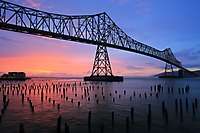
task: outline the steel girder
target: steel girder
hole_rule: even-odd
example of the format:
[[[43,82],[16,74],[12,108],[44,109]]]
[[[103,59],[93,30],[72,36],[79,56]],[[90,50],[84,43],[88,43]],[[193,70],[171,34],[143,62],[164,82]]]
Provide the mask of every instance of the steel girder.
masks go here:
[[[92,73],[91,76],[102,76],[100,75],[107,76],[113,76],[111,66],[109,59],[109,58],[106,46],[98,45],[97,48],[94,62],[93,67]]]
[[[18,32],[49,37],[54,38],[80,42],[97,45],[101,45],[105,46],[124,50],[134,52],[152,57],[163,61],[167,63],[172,64],[180,68],[187,70],[182,66],[181,62],[177,60],[170,49],[166,49],[161,51],[137,41],[129,36],[118,27],[113,21],[106,13],[102,13],[93,15],[88,15],[72,16],[50,13],[29,8],[18,5],[4,1],[0,0],[0,29],[13,31]]]

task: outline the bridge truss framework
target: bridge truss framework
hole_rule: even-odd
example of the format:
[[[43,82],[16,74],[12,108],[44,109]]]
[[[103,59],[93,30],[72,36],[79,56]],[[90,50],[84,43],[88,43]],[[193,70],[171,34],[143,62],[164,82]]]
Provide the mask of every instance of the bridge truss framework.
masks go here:
[[[107,52],[106,47],[109,47],[123,50],[137,53],[152,57],[160,60],[184,70],[190,72],[190,71],[182,66],[181,62],[176,59],[170,48],[164,49],[166,50],[161,51],[138,41],[134,39],[129,36],[118,27],[115,23],[105,12],[93,15],[85,15],[73,16],[50,13],[30,8],[25,7],[4,1],[0,0],[0,29],[18,32],[35,35],[44,36],[52,38],[67,40],[72,41],[85,43],[89,44],[98,45],[97,51],[100,50],[106,50],[105,54]],[[107,74],[112,73],[110,65],[108,65]],[[95,62],[92,75],[101,70],[95,70]],[[95,60],[99,60],[96,57]],[[103,48],[99,50],[98,48]]]

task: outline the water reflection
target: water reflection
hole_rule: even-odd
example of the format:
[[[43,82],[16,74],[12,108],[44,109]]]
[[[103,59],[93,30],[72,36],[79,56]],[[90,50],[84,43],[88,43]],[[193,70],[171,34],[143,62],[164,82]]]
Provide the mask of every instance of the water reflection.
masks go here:
[[[74,80],[56,79],[34,79],[23,82],[0,82],[0,98],[1,120],[0,129],[3,133],[20,132],[21,129],[28,133],[45,133],[68,132],[72,133],[81,132],[113,132],[117,133],[126,132],[169,132],[197,132],[200,130],[199,123],[200,121],[198,104],[200,92],[198,88],[200,80],[196,79],[169,80],[144,78],[145,79],[127,79],[122,83],[84,82],[78,79]]]

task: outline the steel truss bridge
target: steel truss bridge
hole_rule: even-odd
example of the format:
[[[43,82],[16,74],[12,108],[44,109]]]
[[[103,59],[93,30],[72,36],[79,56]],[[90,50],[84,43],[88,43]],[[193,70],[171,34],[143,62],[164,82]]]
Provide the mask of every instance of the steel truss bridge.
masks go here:
[[[106,47],[109,47],[127,51],[133,52],[152,57],[165,62],[168,64],[173,65],[185,71],[190,71],[182,66],[181,62],[176,59],[170,48],[161,51],[138,41],[134,39],[129,36],[120,28],[116,24],[105,12],[93,15],[86,15],[72,16],[50,13],[18,5],[8,2],[0,0],[0,29],[5,30],[24,33],[29,34],[41,36],[72,41],[90,44],[98,45],[94,64],[93,68],[92,75],[112,75],[112,72],[108,55]]]

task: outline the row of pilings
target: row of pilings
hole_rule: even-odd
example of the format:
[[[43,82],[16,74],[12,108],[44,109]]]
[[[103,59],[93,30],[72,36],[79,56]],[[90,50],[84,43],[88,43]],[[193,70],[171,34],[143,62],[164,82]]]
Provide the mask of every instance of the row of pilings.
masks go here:
[[[20,86],[22,85],[12,86],[12,87],[4,85],[0,87],[0,91],[2,94],[3,108],[1,109],[0,122],[3,123],[3,116],[9,104],[9,95],[13,96],[15,95],[20,96],[22,104],[28,102],[30,106],[31,113],[38,113],[34,111],[36,107],[35,105],[34,107],[33,100],[31,100],[31,95],[39,95],[42,103],[44,102],[51,103],[54,107],[56,104],[58,112],[60,110],[63,103],[56,102],[56,100],[47,95],[53,93],[59,94],[60,98],[71,103],[76,103],[77,107],[81,107],[81,100],[85,99],[88,101],[95,100],[97,105],[100,104],[100,96],[103,100],[108,99],[112,99],[112,104],[116,104],[116,100],[121,100],[123,96],[126,97],[129,95],[129,99],[131,102],[135,98],[142,98],[147,99],[155,96],[156,99],[160,100],[162,99],[158,99],[162,96],[162,93],[166,92],[163,87],[159,84],[160,85],[151,86],[149,90],[142,93],[135,92],[134,90],[130,96],[128,91],[124,89],[123,91],[116,90],[112,92],[105,92],[105,88],[102,86],[92,86],[82,85],[80,82],[75,84],[68,84],[64,85],[56,84],[52,84],[51,87],[47,83],[45,86],[41,85],[37,85],[35,84],[30,86],[28,85]],[[174,99],[174,111],[177,117],[180,121],[180,123],[184,122],[184,116],[183,109],[187,113],[192,112],[192,116],[195,117],[198,109],[198,98],[187,98],[189,97],[184,98],[178,97]],[[131,128],[134,127],[135,119],[135,114],[134,112],[138,110],[134,107],[130,107],[130,113],[124,119],[125,126],[126,128],[125,132],[129,133]],[[154,118],[152,111],[152,104],[148,103],[147,107],[146,120],[146,126],[148,131],[151,131]],[[169,113],[170,107],[169,109],[167,105],[167,101],[161,101],[161,109],[163,120],[166,126],[170,123],[169,119],[170,115]],[[168,87],[167,92],[169,95],[177,93],[179,95],[184,95],[184,94],[188,95],[190,91],[190,87],[186,86],[185,88],[178,88]],[[58,133],[62,132],[61,127],[64,125],[65,132],[68,133],[70,132],[70,124],[65,121],[63,125],[62,119],[60,115],[57,120],[57,129],[56,127]],[[92,133],[92,111],[88,111],[88,132]],[[115,123],[116,123],[116,112],[112,110],[111,117],[111,128],[117,128]],[[23,122],[19,124],[19,133],[25,133],[24,123]],[[100,127],[100,132],[105,132],[105,125],[103,122]],[[100,95],[92,92],[96,89],[101,91]],[[73,96],[68,95],[68,90],[71,89]],[[81,96],[80,100],[76,101],[77,96]],[[82,91],[77,91],[79,86]],[[107,95],[104,94],[107,93]]]

